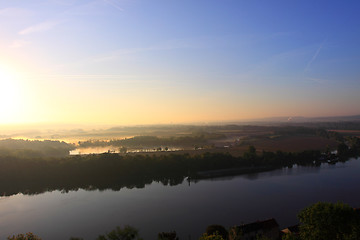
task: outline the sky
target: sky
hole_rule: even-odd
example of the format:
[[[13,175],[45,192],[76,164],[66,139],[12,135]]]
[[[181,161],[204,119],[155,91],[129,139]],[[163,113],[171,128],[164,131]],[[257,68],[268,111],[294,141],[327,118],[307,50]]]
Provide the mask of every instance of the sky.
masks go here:
[[[59,123],[128,125],[149,124],[204,123],[284,116],[288,117],[299,116],[310,117],[356,115],[360,114],[360,1],[302,0],[285,1],[233,0],[65,0],[0,0],[0,124],[19,123]]]

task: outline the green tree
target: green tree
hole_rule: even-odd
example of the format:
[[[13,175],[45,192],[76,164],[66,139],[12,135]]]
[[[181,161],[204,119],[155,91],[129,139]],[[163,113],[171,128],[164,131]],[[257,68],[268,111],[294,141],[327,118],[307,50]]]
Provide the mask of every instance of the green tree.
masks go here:
[[[123,146],[123,148],[122,146],[119,150],[120,153],[125,153],[123,154],[127,153],[127,148]]]
[[[214,225],[209,225],[206,229],[206,234],[209,235],[216,234],[221,235],[223,239],[228,239],[228,232],[222,225],[212,224]]]
[[[41,238],[37,236],[30,232],[29,233],[23,234],[18,234],[17,236],[13,235],[11,238],[11,236],[7,237],[7,240],[41,240]]]
[[[253,146],[251,145],[247,148],[249,149],[245,152],[244,152],[243,156],[245,159],[249,159],[254,160],[256,157],[256,148]]]
[[[162,232],[158,234],[158,240],[179,240],[175,231],[171,231],[173,232]]]
[[[285,233],[282,237],[282,240],[300,240],[300,237],[294,234],[288,233],[286,235]]]
[[[230,240],[241,240],[241,239],[243,235],[242,231],[239,227],[235,226],[233,228],[232,226],[229,230],[229,235],[228,235]]]
[[[302,210],[298,215],[301,224],[300,227],[300,235],[301,239],[312,240],[346,239],[348,240],[353,239],[355,240],[357,236],[360,236],[359,231],[359,213],[349,206],[340,202],[335,204],[331,203],[320,202],[313,205]]]
[[[143,240],[139,237],[138,230],[130,226],[126,225],[124,228],[118,227],[117,227],[106,235],[101,235],[96,239],[99,240]]]
[[[260,234],[256,236],[256,240],[271,240],[271,239],[263,235],[260,235]]]
[[[348,150],[348,146],[344,143],[340,143],[337,147],[337,153],[339,156],[343,156],[347,154]]]
[[[218,233],[216,233],[208,235],[209,234],[205,233],[198,239],[201,240],[226,240]]]
[[[329,145],[326,145],[326,149],[325,152],[328,156],[331,152],[331,150]]]

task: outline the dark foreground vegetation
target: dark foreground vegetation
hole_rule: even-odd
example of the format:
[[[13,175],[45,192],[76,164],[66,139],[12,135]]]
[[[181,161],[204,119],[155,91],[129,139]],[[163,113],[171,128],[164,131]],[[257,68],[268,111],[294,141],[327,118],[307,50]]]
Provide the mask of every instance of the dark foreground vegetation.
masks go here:
[[[360,239],[360,210],[352,208],[348,205],[341,203],[334,203],[318,202],[302,210],[298,213],[298,217],[300,224],[295,231],[288,231],[289,228],[280,231],[275,220],[273,220],[277,226],[263,226],[259,229],[250,229],[249,226],[254,226],[254,223],[230,227],[228,230],[224,227],[220,225],[211,225],[207,227],[205,232],[198,240],[241,240],[245,239],[268,240],[333,240],[356,240]],[[130,226],[126,226],[122,228],[118,227],[106,234],[97,236],[96,240],[140,240],[139,230]],[[7,237],[8,240],[41,240],[41,238],[31,233],[21,234]],[[179,240],[175,231],[170,232],[162,232],[158,234],[158,240]],[[83,238],[73,237],[69,240],[84,240]],[[273,229],[269,231],[269,227]]]

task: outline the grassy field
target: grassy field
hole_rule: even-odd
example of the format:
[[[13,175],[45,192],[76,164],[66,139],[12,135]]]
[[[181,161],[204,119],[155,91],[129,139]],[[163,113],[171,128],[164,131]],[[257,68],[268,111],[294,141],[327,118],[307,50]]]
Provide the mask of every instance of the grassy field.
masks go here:
[[[289,152],[298,152],[306,150],[325,150],[328,146],[332,149],[337,148],[338,142],[334,140],[325,138],[318,136],[305,136],[300,135],[298,136],[282,136],[274,138],[261,139],[253,141],[253,145],[259,150],[271,151],[275,151],[279,150]]]
[[[339,133],[344,136],[353,136],[360,137],[360,130],[327,130],[330,131]]]
[[[130,154],[153,154],[157,155],[172,154],[176,153],[178,154],[182,154],[186,153],[192,155],[201,154],[207,152],[213,153],[220,152],[224,153],[227,152],[234,156],[242,156],[248,149],[250,145],[254,146],[259,154],[263,151],[270,151],[274,152],[279,150],[286,152],[301,152],[307,150],[316,150],[325,151],[328,146],[331,149],[336,149],[338,142],[334,140],[325,138],[319,136],[299,135],[296,136],[288,136],[266,137],[247,137],[245,141],[241,142],[235,142],[230,139],[224,140],[221,142],[217,141],[218,146],[213,148],[206,149],[190,150],[184,150],[172,152],[161,151],[152,153],[127,153]]]

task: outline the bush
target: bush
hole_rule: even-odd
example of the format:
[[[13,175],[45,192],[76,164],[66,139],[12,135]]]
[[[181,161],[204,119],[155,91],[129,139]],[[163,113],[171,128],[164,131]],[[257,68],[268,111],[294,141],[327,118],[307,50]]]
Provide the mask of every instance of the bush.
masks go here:
[[[96,239],[99,240],[141,240],[143,239],[139,238],[138,230],[130,226],[126,225],[124,228],[118,227],[117,227],[109,233],[105,235],[101,235]]]
[[[300,228],[300,233],[301,239],[312,240],[344,239],[358,239],[357,236],[360,236],[360,216],[358,212],[349,206],[343,203],[335,203],[337,204],[330,203],[320,202],[304,209],[300,212],[298,216],[301,223]]]
[[[25,234],[18,234],[17,236],[13,235],[11,238],[10,236],[6,239],[9,240],[41,240],[41,238],[37,236],[30,232]]]
[[[228,237],[228,232],[222,225],[218,225],[214,224],[215,225],[209,225],[206,229],[206,234],[209,235],[217,234],[222,236],[223,239],[227,239]]]

